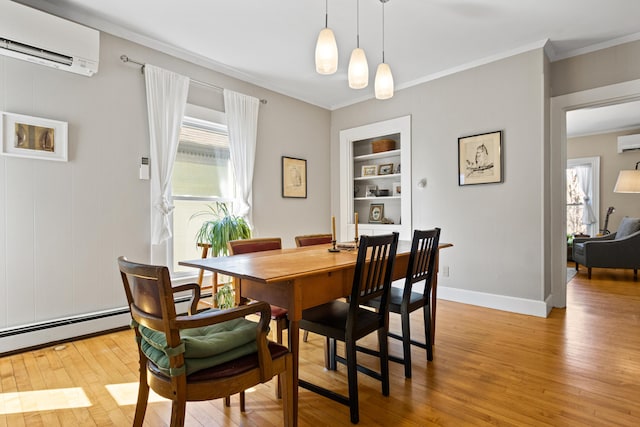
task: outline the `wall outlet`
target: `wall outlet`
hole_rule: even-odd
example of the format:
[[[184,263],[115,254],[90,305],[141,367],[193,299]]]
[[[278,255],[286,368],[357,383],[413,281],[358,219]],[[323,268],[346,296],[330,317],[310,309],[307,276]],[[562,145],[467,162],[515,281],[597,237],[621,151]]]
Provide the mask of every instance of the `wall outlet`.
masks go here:
[[[443,266],[442,269],[442,276],[445,277],[449,277],[449,266]]]

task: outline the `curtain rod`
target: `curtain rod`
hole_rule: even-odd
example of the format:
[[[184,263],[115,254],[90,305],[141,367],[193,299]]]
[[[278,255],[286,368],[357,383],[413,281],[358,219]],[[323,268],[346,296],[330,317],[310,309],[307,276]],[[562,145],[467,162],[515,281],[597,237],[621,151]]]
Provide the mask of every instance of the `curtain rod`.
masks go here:
[[[213,84],[194,79],[190,78],[190,81],[196,84],[217,90],[222,91],[224,90],[224,88]],[[125,63],[129,62],[141,66],[141,73],[144,73],[144,68],[146,64],[132,59],[124,54],[120,56],[121,61],[125,62]],[[267,104],[267,99],[260,99],[260,104]]]

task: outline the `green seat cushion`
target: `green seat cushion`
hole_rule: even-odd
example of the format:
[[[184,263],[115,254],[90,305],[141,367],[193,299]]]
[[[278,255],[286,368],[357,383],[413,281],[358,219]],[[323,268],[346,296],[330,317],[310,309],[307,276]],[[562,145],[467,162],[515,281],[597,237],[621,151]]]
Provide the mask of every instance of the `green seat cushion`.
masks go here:
[[[621,239],[635,233],[635,232],[640,231],[640,218],[633,218],[625,216],[621,221],[619,226],[616,232],[615,240]]]
[[[200,370],[215,366],[252,353],[257,352],[256,337],[256,323],[243,318],[239,318],[217,324],[198,328],[180,330],[181,340],[184,346],[184,355],[186,374],[189,375]],[[169,356],[172,352],[167,346],[165,333],[153,330],[139,324],[138,328],[142,337],[141,347],[146,356],[164,373],[169,376]]]

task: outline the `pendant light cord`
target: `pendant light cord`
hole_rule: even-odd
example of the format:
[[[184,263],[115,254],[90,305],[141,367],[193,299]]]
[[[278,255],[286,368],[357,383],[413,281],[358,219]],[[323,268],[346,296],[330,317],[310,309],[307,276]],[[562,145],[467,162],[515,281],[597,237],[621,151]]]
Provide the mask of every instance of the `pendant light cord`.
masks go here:
[[[328,28],[328,0],[325,0],[325,28]]]
[[[385,0],[381,0],[382,4],[382,63],[386,62],[385,61],[385,5],[386,1]]]
[[[357,0],[357,48],[359,48],[359,0]]]

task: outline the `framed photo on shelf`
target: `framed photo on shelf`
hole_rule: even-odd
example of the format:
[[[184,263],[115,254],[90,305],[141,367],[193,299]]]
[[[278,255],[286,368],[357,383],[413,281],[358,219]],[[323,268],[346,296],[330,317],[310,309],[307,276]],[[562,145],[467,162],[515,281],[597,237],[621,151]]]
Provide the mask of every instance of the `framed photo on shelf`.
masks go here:
[[[502,143],[502,130],[493,132],[458,138],[458,166],[459,186],[479,184],[496,183],[503,182],[503,176],[502,169],[503,159],[501,147]]]
[[[378,166],[376,165],[363,165],[361,171],[361,175],[362,177],[369,176],[376,176],[378,171]]]
[[[391,193],[395,196],[397,196],[401,195],[401,182],[394,182],[393,185],[393,193]]]
[[[307,198],[307,181],[306,160],[282,156],[282,198]]]
[[[5,112],[1,112],[0,129],[1,154],[9,156],[61,161],[67,161],[68,151],[68,124],[65,122]]]
[[[382,223],[382,221],[384,217],[384,204],[376,204],[372,203],[371,205],[370,203],[369,219],[369,223]]]
[[[385,175],[392,174],[393,172],[393,163],[388,163],[390,164],[381,164],[379,167],[378,171],[378,175]]]

